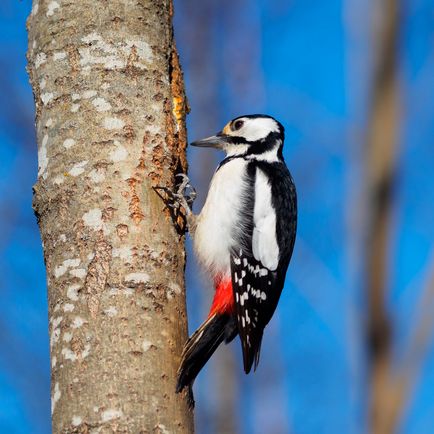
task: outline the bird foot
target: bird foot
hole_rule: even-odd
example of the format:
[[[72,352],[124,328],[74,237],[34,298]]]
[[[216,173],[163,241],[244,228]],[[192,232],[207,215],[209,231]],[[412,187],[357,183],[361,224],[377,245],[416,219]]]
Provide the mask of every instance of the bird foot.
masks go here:
[[[187,225],[190,230],[194,216],[193,217],[192,206],[197,194],[195,188],[191,185],[188,176],[182,173],[175,174],[175,178],[180,178],[181,182],[177,184],[175,190],[171,190],[170,188],[162,186],[155,186],[154,189],[164,202],[172,211],[175,216],[182,214],[186,220]],[[180,211],[182,207],[184,212]]]
[[[175,194],[173,194],[174,197],[181,206],[183,206],[187,214],[192,213],[192,206],[197,196],[196,190],[191,184],[188,176],[183,173],[180,173],[174,176],[177,178],[181,178],[181,182],[178,186]]]
[[[179,183],[174,191],[166,187],[160,186],[153,187],[155,190],[164,192],[166,196],[163,199],[168,207],[173,209],[178,210],[182,207],[187,215],[193,213],[191,208],[195,199],[197,195],[196,191],[190,183],[189,178],[184,173],[180,173],[176,175],[175,174],[175,178],[181,178],[181,182]]]

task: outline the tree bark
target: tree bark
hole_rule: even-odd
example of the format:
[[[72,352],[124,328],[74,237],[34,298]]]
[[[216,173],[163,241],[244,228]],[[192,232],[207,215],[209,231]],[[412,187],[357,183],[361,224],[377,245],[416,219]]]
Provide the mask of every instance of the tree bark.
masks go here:
[[[151,188],[156,185],[174,186],[174,173],[187,171],[185,117],[187,108],[181,71],[173,37],[171,0],[150,1],[146,0],[34,0],[28,23],[29,36],[28,67],[35,98],[39,169],[34,198],[34,208],[39,222],[44,251],[48,286],[52,380],[52,420],[54,433],[86,432],[159,433],[193,433],[193,415],[188,409],[185,396],[175,394],[175,378],[182,346],[187,336],[184,284],[185,255],[182,231],[177,230],[163,204]]]

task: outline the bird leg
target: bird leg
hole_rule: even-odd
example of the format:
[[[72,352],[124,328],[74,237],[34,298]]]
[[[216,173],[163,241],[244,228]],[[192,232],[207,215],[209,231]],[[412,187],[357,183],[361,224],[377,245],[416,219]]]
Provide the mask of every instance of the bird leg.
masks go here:
[[[181,182],[176,187],[174,191],[166,187],[158,186],[153,188],[171,210],[175,218],[180,215],[181,215],[185,221],[188,231],[192,234],[194,231],[196,224],[196,217],[192,211],[192,206],[197,194],[188,177],[182,173],[175,175],[175,178],[181,178]],[[160,193],[164,191],[165,197]],[[183,213],[181,210],[182,207]]]

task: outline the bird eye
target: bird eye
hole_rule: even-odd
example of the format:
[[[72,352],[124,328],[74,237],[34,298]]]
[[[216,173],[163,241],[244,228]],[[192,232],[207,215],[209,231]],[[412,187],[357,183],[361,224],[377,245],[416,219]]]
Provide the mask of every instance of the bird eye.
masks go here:
[[[240,120],[237,120],[233,125],[233,130],[238,130],[244,125],[244,121]]]

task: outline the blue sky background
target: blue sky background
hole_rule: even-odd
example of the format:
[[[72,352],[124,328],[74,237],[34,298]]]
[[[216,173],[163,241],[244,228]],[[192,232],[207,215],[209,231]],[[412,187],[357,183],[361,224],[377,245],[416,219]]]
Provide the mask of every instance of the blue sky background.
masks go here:
[[[372,25],[375,12],[373,0],[250,0],[175,0],[175,33],[184,71],[191,110],[188,121],[190,140],[213,134],[235,115],[263,112],[277,117],[286,127],[285,157],[297,184],[299,199],[299,226],[296,247],[279,308],[266,333],[258,373],[245,377],[242,372],[238,342],[220,350],[196,381],[197,433],[219,433],[216,418],[222,399],[216,392],[224,374],[220,361],[231,360],[235,422],[237,433],[356,434],[368,432],[367,409],[369,370],[365,338],[366,327],[364,221],[366,201],[362,197],[367,172],[363,158],[366,147],[366,131],[370,108],[375,44]],[[2,0],[0,8],[0,236],[0,433],[50,433],[48,326],[44,267],[37,224],[31,209],[32,187],[37,175],[37,155],[33,124],[33,99],[25,69],[26,38],[25,21],[31,7],[30,1]],[[398,432],[408,434],[432,434],[434,425],[434,340],[430,320],[434,311],[434,255],[434,3],[430,0],[401,0],[397,68],[401,106],[396,181],[393,187],[393,210],[388,257],[387,308],[393,323],[393,361],[399,375],[414,372]],[[205,317],[211,293],[190,255],[187,278],[190,330],[194,329]],[[199,192],[198,210],[206,194],[207,183],[219,156],[197,149],[189,151],[191,177]],[[414,348],[414,336],[424,320],[428,326],[425,340]]]

